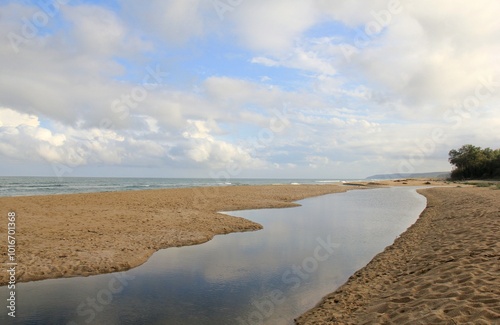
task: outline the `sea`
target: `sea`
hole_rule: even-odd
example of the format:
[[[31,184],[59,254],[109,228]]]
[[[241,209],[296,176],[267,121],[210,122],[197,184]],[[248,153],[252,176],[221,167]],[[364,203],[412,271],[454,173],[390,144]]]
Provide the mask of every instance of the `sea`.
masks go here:
[[[155,189],[182,188],[212,186],[266,185],[277,184],[291,184],[295,185],[306,184],[323,184],[349,182],[362,180],[350,179],[292,179],[244,178],[236,178],[222,181],[214,178],[121,178],[115,177],[111,178],[99,177],[28,177],[0,176],[0,197],[43,195],[81,193],[123,191]]]

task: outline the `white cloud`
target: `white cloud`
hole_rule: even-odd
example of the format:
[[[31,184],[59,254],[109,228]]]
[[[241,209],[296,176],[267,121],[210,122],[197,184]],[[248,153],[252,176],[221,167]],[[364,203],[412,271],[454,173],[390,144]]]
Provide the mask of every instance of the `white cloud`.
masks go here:
[[[76,7],[64,7],[63,10],[64,17],[71,22],[73,45],[77,46],[76,50],[81,53],[92,53],[93,56],[112,56],[118,51],[144,49],[142,50],[151,49],[150,44],[142,41],[138,37],[132,36],[127,27],[114,12],[97,6],[85,5],[81,5]]]
[[[455,101],[461,101],[474,92],[479,83],[478,78],[487,78],[492,75],[499,76],[496,54],[499,50],[500,28],[496,13],[500,12],[500,6],[497,2],[485,0],[482,4],[466,2],[460,4],[441,2],[437,5],[429,1],[410,2],[404,1],[373,1],[369,3],[358,1],[318,1],[316,9],[320,9],[329,16],[355,29],[354,36],[338,35],[332,33],[329,37],[309,38],[301,34],[300,38],[296,38],[287,53],[253,57],[252,62],[270,67],[286,67],[316,73],[315,87],[326,95],[369,98],[374,95],[373,100],[382,99],[382,105],[374,109],[400,107],[394,115],[410,119],[431,117],[437,109],[449,107]],[[368,36],[363,29],[373,23],[384,24],[385,30]],[[353,53],[344,53],[342,49],[350,46]],[[498,93],[490,98],[498,100]],[[359,39],[360,35],[368,39]],[[353,90],[352,83],[357,85]]]
[[[302,33],[316,22],[317,14],[312,2],[304,1],[274,0],[275,1],[257,0],[246,1],[239,6],[229,15],[232,21],[235,25],[237,38],[246,46],[254,50],[275,53],[282,53],[290,49],[296,39],[300,37]]]
[[[329,16],[335,20],[340,21],[350,27],[357,27],[365,24],[370,21],[375,20],[374,11],[377,15],[380,11],[389,9],[389,4],[391,4],[391,8],[396,8],[403,7],[409,2],[404,0],[399,1],[397,0],[375,0],[367,2],[360,0],[355,1],[349,0],[339,0],[335,1],[323,0],[317,0],[316,2],[319,10],[323,13]]]
[[[500,4],[493,0],[449,2],[401,0],[401,10],[389,17],[386,11],[398,0],[354,1],[309,1],[265,0],[243,1],[220,20],[210,1],[155,0],[145,3],[124,0],[118,2],[120,10],[111,6],[70,4],[63,6],[49,26],[15,52],[7,37],[0,38],[0,61],[4,63],[0,81],[0,156],[26,161],[26,152],[33,152],[32,160],[66,164],[70,166],[101,164],[136,166],[159,166],[186,165],[194,169],[222,168],[230,162],[251,170],[266,170],[271,176],[273,167],[307,175],[313,165],[316,174],[328,173],[334,163],[339,173],[351,170],[358,172],[395,165],[412,154],[416,141],[425,141],[433,128],[444,128],[447,138],[418,168],[431,168],[449,149],[467,141],[494,147],[498,137],[498,105],[500,101],[500,72],[497,54],[500,50]],[[21,32],[23,17],[31,17],[35,6],[11,4],[2,6],[1,30]],[[267,141],[257,141],[259,134],[269,130],[277,110],[284,116],[283,127]],[[164,74],[160,83],[144,82],[147,67],[157,63]],[[142,91],[144,97],[118,111],[112,102],[130,100],[134,91]],[[364,29],[382,21],[388,21],[384,28],[361,39]]]
[[[372,87],[386,93],[388,97],[395,101],[401,100],[407,107],[407,112],[411,118],[429,116],[439,109],[448,106],[455,100],[460,100],[474,93],[479,77],[494,74],[498,75],[498,71],[494,72],[492,64],[498,51],[498,42],[491,40],[500,38],[500,24],[494,13],[500,12],[500,5],[493,1],[483,1],[481,5],[470,2],[463,2],[459,5],[449,2],[436,3],[428,1],[419,1],[403,7],[403,12],[393,16],[385,32],[378,35],[365,47],[359,47],[358,52],[351,57],[351,62],[340,62],[339,71],[344,72],[348,69],[364,77]],[[417,107],[419,110],[418,114],[412,114]]]
[[[47,129],[41,128],[39,129],[38,129],[34,135],[34,138],[40,140],[47,142],[51,145],[54,146],[61,146],[65,143],[66,138],[64,134],[59,134],[53,135],[51,131]]]
[[[251,59],[252,63],[262,64],[269,67],[276,67],[280,66],[290,68],[312,72],[323,75],[336,75],[336,70],[332,63],[331,57],[321,55],[323,54],[313,47],[309,48],[299,47],[297,46],[288,53],[275,59],[260,56]]]
[[[216,124],[205,121],[195,120],[188,120],[189,127],[183,134],[184,138],[188,140],[185,149],[186,154],[191,160],[208,166],[214,169],[228,168],[228,166],[237,166],[237,169],[250,168],[258,168],[264,166],[264,162],[251,156],[248,151],[241,147],[216,138],[211,134],[212,128],[217,128]]]
[[[204,82],[203,86],[208,100],[213,107],[211,113],[223,117],[238,115],[241,110],[250,105],[258,108],[263,111],[269,111],[274,108],[281,107],[286,102],[297,98],[294,93],[288,93],[282,90],[278,87],[270,87],[241,79],[225,77],[209,77]]]
[[[209,1],[195,0],[186,1],[184,0],[155,0],[144,2],[139,2],[131,0],[119,0],[120,3],[127,16],[134,21],[145,32],[155,35],[161,39],[179,45],[187,41],[192,38],[197,38],[202,36],[209,25],[207,21],[207,15],[202,12],[212,9]]]
[[[149,116],[145,116],[144,119],[144,120],[148,127],[148,131],[154,133],[158,133],[159,131],[158,120],[154,118]]]
[[[20,113],[11,109],[7,108],[0,108],[0,127],[10,127],[15,128],[22,125],[27,126],[36,127],[40,125],[40,123],[37,117],[33,115]]]
[[[11,158],[36,160],[40,158],[31,154],[38,150],[38,146],[59,147],[65,143],[67,137],[63,134],[55,134],[50,130],[40,126],[39,118],[34,115],[20,113],[8,108],[0,108],[0,141],[4,143],[0,148],[0,155]]]
[[[209,124],[207,121],[194,120],[187,120],[188,128],[184,133],[183,131],[183,135],[185,138],[198,139],[212,139],[212,136],[211,138],[210,133],[211,127],[210,129]]]
[[[266,57],[259,56],[261,57],[258,57],[252,58],[251,62],[253,63],[260,64],[270,67],[275,67],[280,65],[281,64],[277,61]]]
[[[309,163],[309,167],[314,168],[318,168],[318,166],[327,165],[330,163],[330,159],[328,157],[322,156],[307,156],[305,160]]]

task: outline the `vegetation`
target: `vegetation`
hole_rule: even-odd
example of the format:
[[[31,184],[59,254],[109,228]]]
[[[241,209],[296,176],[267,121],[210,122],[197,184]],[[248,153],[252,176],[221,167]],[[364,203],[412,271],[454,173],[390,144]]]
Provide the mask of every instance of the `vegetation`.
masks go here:
[[[488,182],[477,182],[469,183],[469,182],[465,184],[475,185],[477,187],[490,187],[495,184],[494,183]]]
[[[449,152],[449,162],[456,167],[451,171],[451,179],[457,180],[472,179],[496,179],[500,178],[500,149],[493,150],[489,148],[483,148],[474,146],[468,143],[457,150],[454,149]]]

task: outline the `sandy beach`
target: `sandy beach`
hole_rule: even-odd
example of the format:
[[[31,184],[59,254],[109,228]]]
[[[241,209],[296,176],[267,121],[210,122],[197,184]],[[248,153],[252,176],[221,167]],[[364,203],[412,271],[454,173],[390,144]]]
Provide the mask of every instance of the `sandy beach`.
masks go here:
[[[428,198],[427,207],[416,223],[383,252],[379,254],[365,267],[358,271],[341,287],[333,293],[324,298],[322,302],[296,320],[296,324],[500,324],[500,191],[487,188],[435,188],[418,191]]]
[[[367,182],[348,185],[278,185],[193,188],[23,197],[0,198],[0,204],[5,215],[11,210],[16,212],[18,282],[64,277],[82,276],[126,270],[142,264],[156,251],[163,248],[197,244],[210,240],[215,234],[257,230],[262,226],[246,219],[216,213],[222,211],[264,208],[280,208],[297,206],[293,201],[305,198],[354,189],[384,186],[448,185],[442,182],[417,180]],[[500,191],[486,188],[468,187],[453,187],[419,190],[428,200],[427,207],[416,223],[365,267],[358,271],[340,288],[296,320],[297,324],[466,324],[492,324],[500,322],[500,268],[498,235],[500,231]],[[0,236],[6,238],[7,222],[0,226]],[[7,272],[1,272],[1,285],[7,284]],[[2,264],[7,261],[6,250],[2,242]]]
[[[293,201],[330,193],[342,192],[356,187],[336,185],[278,185],[274,186],[236,186],[135,191],[0,198],[0,206],[6,219],[0,226],[0,237],[7,239],[7,213],[11,210],[16,212],[16,250],[18,282],[64,277],[83,276],[126,270],[142,264],[156,251],[163,248],[198,244],[209,241],[214,235],[262,229],[261,225],[245,219],[217,213],[223,211],[264,208],[279,208],[297,206]],[[1,241],[2,265],[7,261],[6,241]],[[0,284],[5,285],[8,280],[8,272],[1,272]]]

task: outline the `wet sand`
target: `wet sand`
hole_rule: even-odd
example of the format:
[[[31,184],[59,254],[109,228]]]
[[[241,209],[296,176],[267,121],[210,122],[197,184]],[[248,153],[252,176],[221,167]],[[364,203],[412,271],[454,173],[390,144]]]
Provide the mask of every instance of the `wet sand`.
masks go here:
[[[314,308],[304,314],[296,320],[297,324],[500,324],[500,191],[488,188],[467,187],[465,188],[435,188],[418,191],[428,198],[427,207],[416,223],[398,238],[395,243],[376,256],[367,266],[358,271],[342,286],[333,293],[327,296]]]

